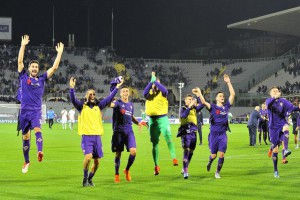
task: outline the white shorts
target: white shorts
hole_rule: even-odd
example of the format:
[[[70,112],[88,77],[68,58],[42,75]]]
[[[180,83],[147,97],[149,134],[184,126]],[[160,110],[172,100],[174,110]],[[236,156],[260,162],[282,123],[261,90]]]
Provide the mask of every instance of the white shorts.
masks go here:
[[[62,118],[61,123],[67,123],[67,118]]]
[[[75,123],[75,119],[71,119],[70,118],[69,123]]]

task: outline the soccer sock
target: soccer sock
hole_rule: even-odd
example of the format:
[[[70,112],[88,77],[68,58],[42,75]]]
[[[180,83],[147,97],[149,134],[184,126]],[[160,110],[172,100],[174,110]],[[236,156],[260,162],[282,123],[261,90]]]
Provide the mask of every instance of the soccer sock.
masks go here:
[[[26,164],[27,163],[31,162],[29,160],[29,156],[30,144],[30,140],[23,140],[23,153]]]
[[[277,167],[278,159],[278,153],[274,153],[273,151],[273,157],[272,155],[273,159],[274,171],[278,171]]]
[[[261,134],[263,133],[259,132],[259,143],[261,143]]]
[[[188,159],[189,163],[190,163],[193,156],[193,152],[192,154],[190,151]]]
[[[283,140],[285,149],[288,149],[289,135],[289,131],[284,131],[284,135]]]
[[[128,171],[132,165],[134,161],[136,156],[135,155],[131,155],[130,153],[128,160],[128,161],[126,168],[127,172]]]
[[[159,153],[158,148],[158,144],[153,144],[153,146],[152,153],[155,165],[156,166],[158,166],[158,153],[159,155],[158,151]]]
[[[36,137],[36,143],[38,151],[42,151],[43,149],[43,141],[41,132],[37,132],[35,133]]]
[[[211,165],[215,158],[212,158],[210,155],[209,160],[209,164]]]
[[[118,175],[119,175],[120,159],[119,157],[115,157],[115,174]]]
[[[223,158],[219,158],[218,161],[217,172],[218,174],[221,170],[224,162],[224,156]]]
[[[88,169],[83,169],[84,174],[84,178],[87,178],[88,176]]]
[[[93,177],[95,173],[91,172],[90,172],[88,176],[88,178],[90,181]]]
[[[187,170],[189,162],[188,157],[189,159],[189,150],[186,150],[185,148],[183,155],[183,168],[185,173],[187,173]]]
[[[169,151],[171,155],[172,159],[176,158],[175,147],[173,142],[172,141],[171,135],[166,135],[165,138],[166,141],[168,146]]]
[[[283,159],[287,158],[284,156],[284,152],[285,150],[283,148],[282,153],[282,159]]]

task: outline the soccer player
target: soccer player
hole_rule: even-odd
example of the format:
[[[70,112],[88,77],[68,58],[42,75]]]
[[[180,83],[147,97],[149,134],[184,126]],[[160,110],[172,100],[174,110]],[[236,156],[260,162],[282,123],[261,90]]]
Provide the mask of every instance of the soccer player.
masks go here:
[[[73,128],[75,121],[75,109],[73,106],[72,109],[70,109],[68,113],[69,121],[69,126],[70,130],[73,130]]]
[[[65,107],[61,112],[61,119],[62,129],[66,129],[67,127],[67,122],[68,112]]]
[[[180,128],[179,126],[177,137],[181,137],[181,141],[183,150],[183,175],[184,179],[188,179],[189,174],[188,173],[188,168],[189,164],[191,161],[197,142],[197,136],[196,136],[198,128],[197,125],[197,112],[200,112],[204,107],[204,105],[200,103],[201,104],[197,105],[197,100],[192,98],[194,97],[190,94],[188,94],[185,98],[185,105],[181,108],[180,113]],[[198,88],[194,90],[195,95],[196,93],[197,95],[200,89]]]
[[[87,90],[84,102],[78,100],[75,96],[75,91],[76,79],[73,77],[71,77],[70,82],[70,99],[75,108],[79,111],[80,114],[78,118],[78,134],[83,136],[82,137],[81,147],[84,154],[83,169],[83,187],[90,186],[95,186],[92,179],[96,172],[98,168],[100,159],[103,155],[101,137],[103,134],[104,130],[102,122],[102,115],[101,110],[110,104],[117,92],[119,87],[123,84],[122,80],[109,95],[105,98],[99,102],[96,98],[95,90],[91,89]],[[89,174],[89,166],[92,159],[93,159],[93,163]]]
[[[23,61],[25,49],[28,44],[30,40],[28,35],[23,35],[22,39],[18,57],[18,67],[20,86],[20,99],[21,103],[20,122],[21,127],[22,131],[23,147],[23,153],[25,160],[25,162],[22,168],[22,173],[27,173],[30,162],[29,158],[30,142],[31,130],[33,129],[35,133],[36,137],[37,151],[38,151],[37,156],[39,162],[41,162],[43,158],[43,140],[41,131],[42,111],[42,98],[44,91],[45,81],[51,77],[58,68],[64,48],[64,44],[58,43],[56,47],[57,55],[55,60],[53,66],[40,76],[38,75],[39,71],[39,63],[36,59],[29,62],[28,69],[28,75],[26,72]]]
[[[268,145],[267,141],[267,137],[268,121],[268,115],[265,102],[261,104],[261,108],[260,111],[261,119],[260,117],[258,126],[259,136],[259,143],[261,146],[261,136],[263,132],[263,139],[266,145]]]
[[[223,92],[218,92],[216,95],[216,104],[211,104],[205,101],[205,100],[200,90],[199,96],[202,104],[204,104],[210,113],[210,125],[209,146],[211,154],[209,158],[209,161],[207,165],[207,171],[210,171],[212,163],[216,157],[218,151],[219,153],[219,158],[216,172],[215,173],[215,178],[220,178],[220,172],[222,168],[224,161],[224,157],[227,147],[227,137],[226,133],[228,125],[228,113],[230,108],[234,102],[235,92],[231,83],[229,76],[225,74],[224,79],[228,87],[230,95],[228,100],[229,101],[225,102],[225,96]]]
[[[154,169],[154,175],[158,175],[160,170],[158,159],[159,152],[158,151],[159,136],[162,133],[166,141],[173,160],[173,165],[178,167],[178,161],[176,158],[175,148],[173,143],[171,134],[169,121],[167,116],[168,110],[168,99],[167,101],[168,90],[161,84],[159,79],[157,79],[154,72],[152,72],[151,80],[148,84],[144,90],[143,94],[146,99],[146,114],[150,117],[149,122],[149,126],[150,138],[153,146],[152,153],[155,166]]]
[[[135,160],[136,154],[136,142],[134,133],[132,127],[132,122],[142,127],[141,121],[140,124],[134,116],[134,110],[133,103],[129,101],[130,92],[128,86],[121,86],[120,93],[121,99],[115,101],[111,103],[110,107],[114,108],[113,109],[113,132],[111,144],[112,144],[112,152],[115,152],[115,182],[118,183],[120,182],[119,171],[121,155],[124,150],[124,145],[126,146],[127,152],[130,152],[126,168],[124,170],[125,175],[127,181],[131,181],[130,168]]]
[[[53,122],[54,116],[55,118],[55,113],[53,109],[52,108],[51,106],[50,108],[47,112],[47,117],[49,125],[49,128],[52,129]]]
[[[278,157],[278,150],[281,143],[283,144],[282,155],[283,153],[283,163],[287,163],[285,158],[292,153],[288,150],[289,128],[288,121],[288,117],[292,111],[300,110],[300,104],[298,108],[294,106],[289,101],[284,98],[280,98],[281,93],[277,87],[273,86],[270,90],[270,95],[271,97],[266,100],[266,105],[268,112],[269,122],[269,126],[271,145],[272,156],[273,160],[274,172],[274,177],[279,179],[278,167],[277,169]]]

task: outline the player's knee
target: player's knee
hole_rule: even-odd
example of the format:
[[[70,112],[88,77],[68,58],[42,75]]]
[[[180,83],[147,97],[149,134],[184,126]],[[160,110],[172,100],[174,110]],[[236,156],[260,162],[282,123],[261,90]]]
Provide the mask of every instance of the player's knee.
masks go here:
[[[29,140],[30,138],[30,131],[27,132],[27,133],[22,136],[23,140]]]
[[[219,157],[222,158],[224,157],[225,153],[223,152],[219,152]]]
[[[121,152],[116,152],[116,156],[115,154],[116,158],[120,158],[121,156]]]
[[[216,154],[211,154],[211,158],[214,159],[216,158]]]
[[[289,130],[289,127],[290,126],[287,125],[283,126],[282,132],[283,131],[284,132]]]
[[[90,161],[92,158],[92,154],[86,154],[85,156],[85,160],[88,161]]]
[[[136,148],[131,148],[130,150],[130,154],[133,156],[136,156]]]
[[[97,167],[99,165],[100,159],[101,158],[96,158],[94,159],[94,163]]]
[[[34,130],[35,133],[40,132],[41,132],[41,128],[37,127],[35,127]]]

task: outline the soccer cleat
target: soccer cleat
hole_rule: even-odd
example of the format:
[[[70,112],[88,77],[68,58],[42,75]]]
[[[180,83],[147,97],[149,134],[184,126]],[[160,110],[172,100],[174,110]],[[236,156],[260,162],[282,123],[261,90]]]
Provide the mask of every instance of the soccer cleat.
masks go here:
[[[274,177],[277,178],[279,178],[279,174],[278,171],[275,171],[274,173]]]
[[[287,149],[285,150],[284,151],[284,157],[288,157],[292,152]]]
[[[27,163],[25,162],[22,168],[22,173],[27,173],[28,172],[28,168],[30,164],[31,163]]]
[[[287,164],[288,162],[288,161],[285,157],[282,161],[283,164]]]
[[[299,148],[298,144],[294,147],[297,149]]]
[[[220,179],[221,178],[219,173],[216,172],[215,174],[215,178],[218,179]]]
[[[82,182],[83,186],[84,187],[90,186],[89,185],[89,183],[87,178],[83,178],[83,184]]]
[[[88,180],[88,182],[89,186],[95,187],[93,186],[95,186],[92,180]]]
[[[131,181],[131,176],[129,170],[124,169],[124,172],[126,176],[126,180],[129,181]]]
[[[173,160],[173,166],[178,166],[178,161],[175,157]]]
[[[183,175],[184,179],[188,179],[188,175],[189,177],[188,173],[184,173]]]
[[[270,148],[268,152],[268,157],[271,157],[272,155],[272,150]]]
[[[37,154],[38,161],[41,162],[42,162],[43,156],[43,152],[39,151]]]
[[[114,182],[116,183],[120,183],[120,181],[119,174],[115,175],[115,179]]]
[[[207,171],[209,172],[211,168],[211,163],[208,163],[207,166]]]
[[[159,175],[160,167],[159,166],[155,166],[154,170],[154,174],[155,176]]]

